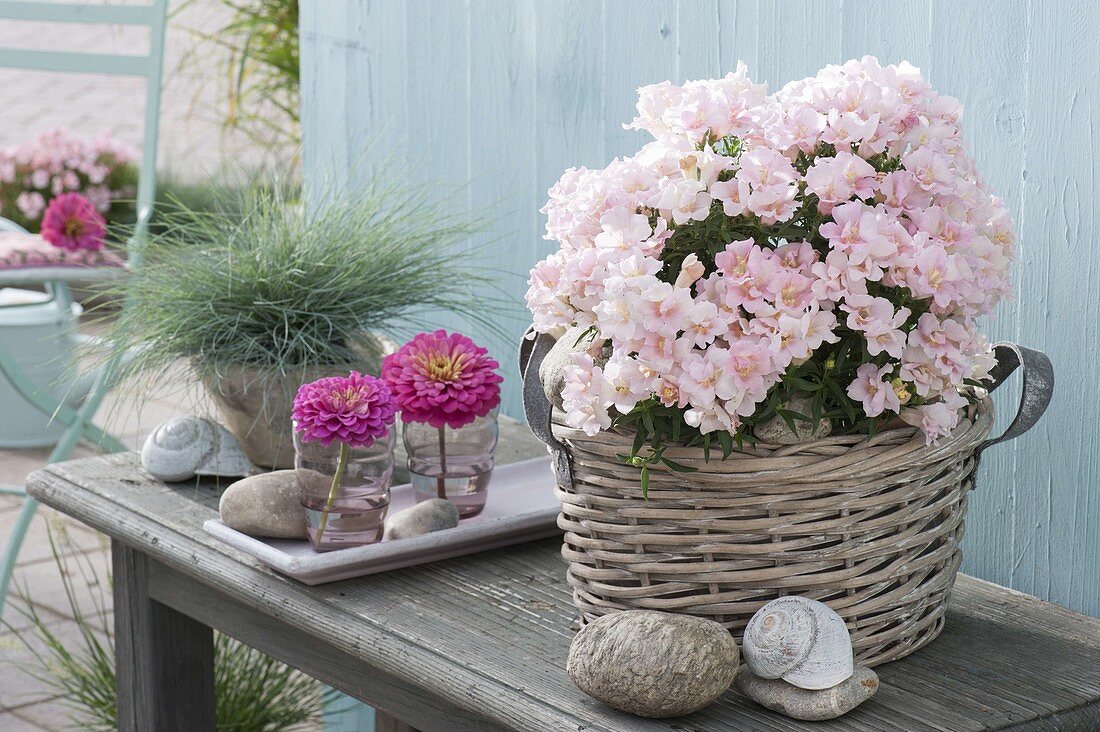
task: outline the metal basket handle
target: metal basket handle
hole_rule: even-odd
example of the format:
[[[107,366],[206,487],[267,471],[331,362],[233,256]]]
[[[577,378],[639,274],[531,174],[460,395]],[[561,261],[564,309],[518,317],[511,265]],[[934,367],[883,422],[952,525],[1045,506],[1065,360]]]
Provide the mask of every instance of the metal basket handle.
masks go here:
[[[519,367],[523,383],[523,407],[528,424],[534,435],[546,445],[555,458],[555,468],[558,484],[565,490],[571,489],[573,484],[573,473],[567,447],[553,436],[551,424],[552,406],[547,398],[539,376],[539,369],[545,357],[557,340],[545,333],[536,334],[532,325],[527,331],[521,340],[519,348]]]
[[[1023,379],[1020,404],[1015,417],[1007,429],[998,437],[985,440],[977,448],[976,455],[980,455],[987,447],[1016,438],[1030,430],[1045,412],[1053,396],[1054,374],[1052,363],[1044,353],[1008,342],[995,344],[994,349],[996,364],[990,371],[991,383],[987,390],[993,393],[1018,367],[1022,367]]]

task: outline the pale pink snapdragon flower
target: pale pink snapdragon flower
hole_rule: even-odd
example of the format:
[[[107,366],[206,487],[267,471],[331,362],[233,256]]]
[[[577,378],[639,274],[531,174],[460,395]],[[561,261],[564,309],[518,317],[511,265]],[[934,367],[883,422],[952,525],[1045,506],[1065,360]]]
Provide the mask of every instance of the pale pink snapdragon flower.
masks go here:
[[[650,205],[661,212],[663,216],[670,219],[679,225],[692,221],[701,221],[709,214],[711,199],[704,183],[698,180],[681,178],[680,180],[671,181],[651,200]]]
[[[606,210],[601,216],[600,221],[601,231],[593,237],[593,243],[596,248],[619,250],[627,254],[636,250],[641,243],[649,239],[653,233],[653,229],[650,225],[647,217],[622,207]]]
[[[935,444],[958,424],[960,412],[968,403],[966,399],[953,390],[943,392],[941,400],[902,410],[900,416],[903,421],[920,429],[925,436],[926,443],[930,445]]]
[[[701,407],[710,406],[718,397],[719,381],[726,381],[732,388],[732,377],[713,362],[715,358],[710,355],[718,353],[718,349],[709,349],[705,352],[695,350],[688,353],[680,364],[680,372],[677,379],[679,392],[677,406],[683,408],[688,406]]]
[[[876,356],[885,351],[894,358],[900,358],[906,342],[906,334],[900,329],[907,321],[911,313],[910,308],[903,307],[896,310],[890,301],[881,297],[873,297],[861,294],[850,294],[839,307],[848,314],[846,324],[850,329],[863,332],[867,341],[868,354]]]
[[[656,374],[644,366],[635,358],[614,353],[603,368],[603,376],[610,389],[611,406],[620,414],[627,414],[642,400],[647,398],[656,390],[658,381]]]
[[[888,378],[893,366],[889,365],[878,367],[874,364],[869,363],[859,366],[856,378],[847,388],[848,395],[857,401],[862,402],[865,414],[870,417],[876,417],[885,411],[898,412],[901,407],[900,399],[889,382]]]
[[[696,348],[704,348],[729,331],[729,321],[725,314],[712,302],[704,300],[697,300],[692,307],[684,332],[684,338],[690,341]]]
[[[747,334],[743,337],[737,339],[730,343],[727,350],[728,354],[725,367],[731,371],[735,377],[738,389],[753,397],[753,401],[762,400],[767,391],[778,379],[782,372],[782,368],[778,366],[775,353],[771,350],[767,336],[762,337],[756,334]]]
[[[663,376],[668,376],[676,371],[677,366],[692,349],[692,342],[688,339],[646,330],[644,337],[635,349],[639,361],[649,368]]]
[[[747,183],[735,178],[730,180],[717,182],[710,187],[710,192],[714,199],[722,203],[723,211],[727,216],[734,217],[743,214],[747,209],[746,201],[751,192]]]
[[[569,170],[551,190],[546,207],[548,235],[561,249],[533,272],[527,298],[538,330],[556,332],[569,325],[595,326],[615,357],[602,371],[619,396],[606,406],[613,416],[636,406],[642,392],[685,409],[684,422],[710,429],[736,429],[739,417],[749,417],[788,370],[816,356],[844,330],[861,334],[869,357],[891,362],[874,366],[877,386],[865,370],[852,386],[870,412],[896,412],[898,403],[916,393],[922,406],[942,403],[971,374],[988,372],[989,345],[977,335],[976,320],[1010,292],[1008,273],[1014,246],[1011,223],[1002,203],[987,191],[962,144],[958,101],[937,94],[910,65],[884,66],[871,56],[822,69],[816,76],[788,84],[773,95],[750,81],[743,66],[723,79],[648,86],[639,91],[638,116],[630,127],[649,131],[655,138],[631,157],[613,160],[604,170]],[[708,231],[736,231],[729,242],[711,241],[694,253],[679,248],[674,259],[665,259],[666,246],[706,219]],[[719,388],[718,362],[747,358],[739,349],[762,350],[751,383],[727,367],[734,380]],[[929,430],[947,424],[935,408],[930,408]],[[816,201],[820,214],[792,221]],[[629,366],[643,377],[608,376]],[[916,324],[909,308],[929,314]],[[893,376],[889,389],[880,388],[887,373]],[[896,158],[883,164],[880,153]]]
[[[679,162],[680,169],[685,178],[697,180],[702,183],[709,189],[716,183],[720,174],[735,167],[734,161],[729,157],[715,153],[711,148],[707,147],[702,150],[692,150],[681,155]]]
[[[812,352],[825,343],[835,343],[839,342],[839,337],[835,332],[837,325],[836,315],[831,310],[821,310],[815,305],[801,316],[802,332],[802,338]]]
[[[842,251],[831,250],[824,262],[816,262],[811,269],[815,277],[812,288],[814,296],[820,301],[838,302],[852,295],[867,294],[866,281],[882,278],[882,269],[872,264],[870,260],[864,260],[862,267],[854,265]]]
[[[861,113],[853,111],[843,111],[834,108],[828,111],[826,127],[821,136],[822,141],[834,145],[838,151],[850,149],[861,142],[875,137],[880,117],[877,113],[865,117]],[[865,150],[860,144],[860,151]]]
[[[736,430],[740,423],[737,417],[729,413],[723,404],[717,401],[703,407],[693,407],[686,410],[684,414],[684,420],[687,425],[697,428],[703,435],[719,431],[732,433]]]
[[[918,346],[907,345],[903,350],[899,372],[899,377],[906,382],[912,383],[917,394],[923,398],[941,394],[948,386],[948,382],[940,372],[935,362],[937,356]]]
[[[951,165],[947,156],[928,147],[919,147],[902,158],[904,169],[913,174],[918,186],[928,192],[938,192],[942,189],[949,190],[954,177],[951,169]]]
[[[818,254],[809,242],[803,241],[799,242],[788,242],[777,247],[774,251],[775,260],[780,267],[806,275],[810,274],[812,265],[818,260]]]
[[[816,304],[816,298],[812,290],[813,284],[813,279],[798,272],[782,269],[768,280],[765,286],[767,295],[777,309],[791,315],[800,315],[808,308]]]
[[[578,352],[571,355],[570,361],[563,370],[564,385],[562,396],[566,422],[570,426],[582,430],[589,435],[594,435],[612,425],[609,409],[614,400],[614,388],[604,377],[603,369],[595,364],[591,355],[585,352]]]
[[[793,110],[786,113],[782,124],[772,137],[772,141],[785,148],[796,148],[806,153],[811,153],[816,146],[826,125],[826,117],[808,105],[799,104]]]

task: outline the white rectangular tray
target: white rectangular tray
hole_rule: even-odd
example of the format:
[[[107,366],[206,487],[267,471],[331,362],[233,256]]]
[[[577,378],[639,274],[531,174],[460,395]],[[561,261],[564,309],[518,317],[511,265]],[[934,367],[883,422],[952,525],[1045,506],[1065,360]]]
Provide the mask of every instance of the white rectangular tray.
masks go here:
[[[272,569],[309,585],[317,585],[391,570],[554,536],[561,533],[557,526],[558,504],[553,492],[554,480],[551,458],[541,457],[496,467],[489,486],[486,506],[479,515],[461,520],[459,527],[410,538],[321,553],[314,551],[308,541],[255,538],[234,530],[216,519],[205,521],[204,531],[255,557]],[[415,505],[414,492],[410,483],[392,487],[390,513]]]

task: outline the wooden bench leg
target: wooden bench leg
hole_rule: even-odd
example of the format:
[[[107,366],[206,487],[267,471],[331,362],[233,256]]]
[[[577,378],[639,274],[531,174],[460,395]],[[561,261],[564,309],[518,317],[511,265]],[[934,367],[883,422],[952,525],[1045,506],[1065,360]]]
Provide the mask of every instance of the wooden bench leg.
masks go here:
[[[151,599],[148,592],[149,560],[145,554],[113,540],[112,546],[115,626],[116,676],[118,691],[118,729],[123,732],[215,732],[215,704],[213,666],[213,636],[211,628]]]

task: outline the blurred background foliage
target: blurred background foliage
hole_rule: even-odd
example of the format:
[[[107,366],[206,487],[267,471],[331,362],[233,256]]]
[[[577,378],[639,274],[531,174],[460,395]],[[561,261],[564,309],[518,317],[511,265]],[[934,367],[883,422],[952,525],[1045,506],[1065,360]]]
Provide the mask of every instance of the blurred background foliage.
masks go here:
[[[220,111],[223,127],[263,143],[292,144],[296,149],[300,140],[299,53],[299,0],[219,0],[229,12],[228,22],[216,32],[191,30],[202,43],[224,50],[224,72],[228,85],[224,107]],[[187,0],[173,12],[174,17],[200,0]],[[200,48],[193,61],[201,63],[205,57]]]

